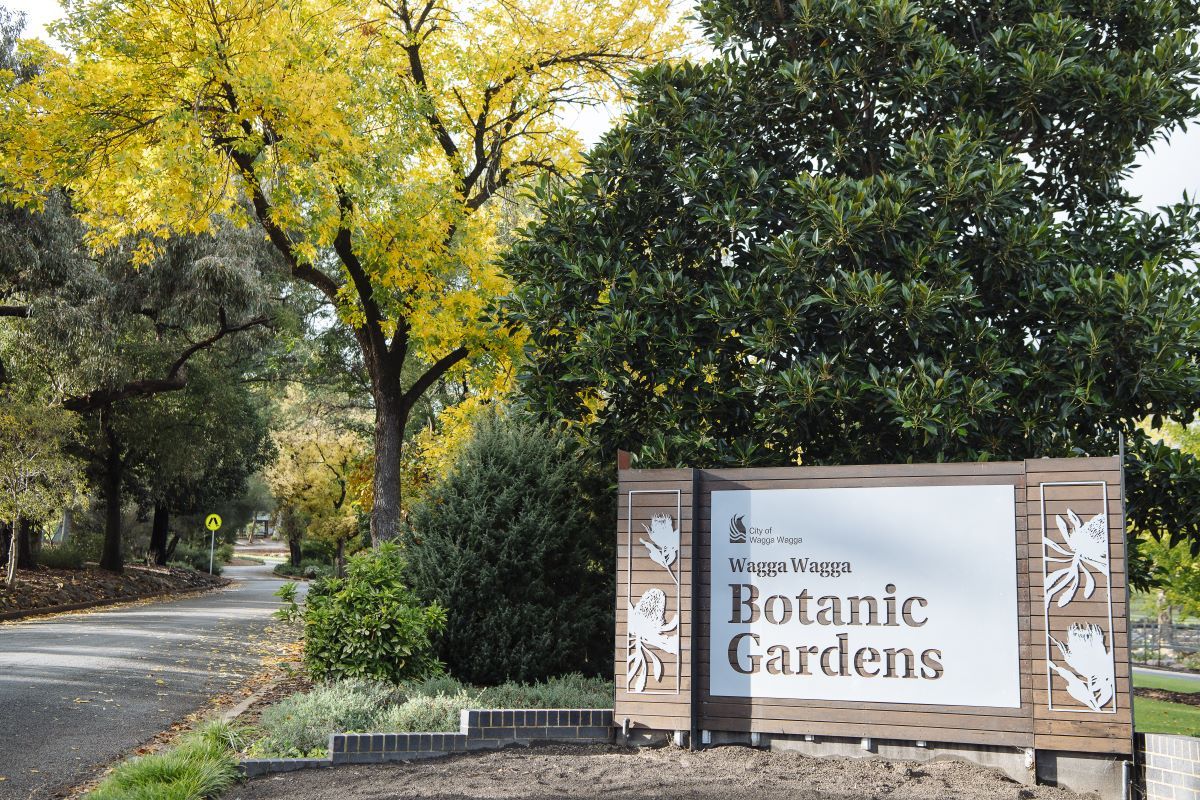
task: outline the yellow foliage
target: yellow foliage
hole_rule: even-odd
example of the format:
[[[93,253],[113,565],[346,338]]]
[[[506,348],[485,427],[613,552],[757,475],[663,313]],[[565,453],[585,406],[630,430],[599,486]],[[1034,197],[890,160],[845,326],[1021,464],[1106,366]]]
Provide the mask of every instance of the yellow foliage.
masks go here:
[[[365,348],[381,349],[375,338],[401,339],[403,354],[430,365],[463,347],[470,357],[453,369],[479,391],[474,406],[503,393],[522,342],[486,319],[485,310],[509,286],[495,265],[505,192],[538,174],[567,172],[578,164],[581,143],[564,121],[572,104],[613,101],[623,74],[676,52],[685,36],[672,0],[355,0],[75,0],[53,32],[72,54],[69,58],[32,46],[43,72],[0,98],[0,198],[36,206],[45,187],[67,186],[88,228],[88,243],[99,251],[133,240],[138,261],[147,262],[170,234],[210,232],[219,218],[260,226],[299,277],[326,293]],[[442,462],[473,411],[467,408],[444,420],[440,443],[423,439],[418,448],[430,464]]]
[[[475,380],[472,394],[463,401],[445,409],[439,414],[436,427],[424,429],[413,438],[407,448],[404,467],[405,495],[422,494],[434,480],[447,474],[461,449],[472,436],[474,425],[480,414],[490,407],[502,403],[511,392],[515,383],[515,373],[509,361],[506,369],[494,369],[487,373],[477,370],[472,376]],[[482,382],[486,374],[487,382]]]
[[[280,414],[283,423],[272,433],[277,452],[277,459],[264,473],[265,481],[280,507],[287,507],[303,515],[310,535],[326,538],[333,542],[349,540],[357,531],[357,512],[370,510],[361,508],[361,488],[357,483],[365,462],[369,465],[369,450],[360,435],[334,427],[304,392],[293,389],[284,400]]]

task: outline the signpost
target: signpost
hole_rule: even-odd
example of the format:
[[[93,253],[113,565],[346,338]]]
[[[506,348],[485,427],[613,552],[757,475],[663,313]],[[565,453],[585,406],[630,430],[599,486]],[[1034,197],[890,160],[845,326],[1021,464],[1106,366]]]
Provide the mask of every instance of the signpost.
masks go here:
[[[222,525],[222,519],[218,514],[212,513],[207,516],[205,523],[206,527],[210,532],[210,576],[213,572],[215,547],[215,535]]]
[[[1133,751],[1122,466],[1116,457],[973,463],[743,469],[620,469],[615,717],[626,731],[706,742],[790,742],[814,754],[883,740],[918,752],[1009,752],[1021,773],[1117,775]]]

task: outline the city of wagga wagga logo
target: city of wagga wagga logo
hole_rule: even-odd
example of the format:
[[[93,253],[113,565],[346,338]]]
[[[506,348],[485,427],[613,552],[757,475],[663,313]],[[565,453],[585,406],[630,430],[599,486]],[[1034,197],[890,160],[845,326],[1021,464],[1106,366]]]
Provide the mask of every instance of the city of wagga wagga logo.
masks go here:
[[[944,674],[941,649],[926,649],[918,654],[911,649],[902,647],[877,648],[866,646],[852,648],[849,633],[838,633],[836,645],[822,648],[814,645],[769,643],[765,646],[759,633],[743,632],[732,637],[727,649],[730,668],[741,674],[812,675],[818,670],[830,677],[849,676],[936,680]],[[759,589],[751,583],[729,583],[732,593],[732,610],[729,622],[736,625],[753,624],[761,620],[771,625],[782,626],[794,622],[803,626],[920,628],[928,623],[928,599],[914,596],[903,599],[896,596],[897,586],[886,584],[883,597],[865,596],[844,597],[829,595],[813,598],[807,588],[795,595],[776,594],[761,599]],[[745,639],[748,653],[738,653]],[[760,562],[766,564],[787,566],[787,562]]]

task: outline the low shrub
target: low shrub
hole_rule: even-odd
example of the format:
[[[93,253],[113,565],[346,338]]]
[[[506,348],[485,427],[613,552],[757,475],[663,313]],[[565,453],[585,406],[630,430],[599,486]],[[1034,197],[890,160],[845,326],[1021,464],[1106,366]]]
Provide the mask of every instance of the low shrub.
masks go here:
[[[301,565],[308,562],[324,566],[332,566],[336,554],[336,547],[334,543],[323,539],[315,538],[311,539],[307,538],[301,542]]]
[[[209,569],[210,559],[210,552],[208,546],[200,547],[181,542],[176,547],[171,557],[170,565],[176,564],[189,567],[197,571],[207,573]],[[222,571],[223,563],[220,559],[213,557],[213,574],[220,575]]]
[[[276,565],[273,570],[275,574],[284,577],[312,579],[333,576],[333,567],[314,559],[303,559],[299,566],[293,566],[288,561]]]
[[[539,683],[527,684],[511,682],[482,689],[477,700],[480,708],[611,708],[614,700],[614,687],[612,681],[573,674],[554,678]]]
[[[431,696],[414,695],[400,704],[385,708],[374,721],[373,730],[388,732],[451,732],[459,730],[461,711],[478,705],[467,691],[461,690],[453,694],[438,694]]]
[[[325,755],[329,734],[340,732],[442,732],[459,730],[461,711],[474,708],[611,708],[614,694],[613,682],[569,674],[536,684],[508,684],[480,689],[472,688],[449,676],[440,676],[395,686],[367,681],[347,680],[319,686],[307,693],[294,695],[267,709],[261,716],[259,726],[263,737],[250,748],[249,755],[256,757],[320,757]]]
[[[241,734],[229,724],[220,722],[210,724],[181,738],[177,745],[163,752],[135,758],[120,765],[94,790],[86,795],[87,800],[199,800],[219,796],[240,778],[236,752],[242,745]]]
[[[302,619],[304,626],[304,658],[310,672],[319,679],[366,678],[392,683],[425,678],[441,672],[442,667],[434,654],[433,637],[445,627],[445,612],[438,604],[423,605],[403,581],[405,562],[400,548],[394,543],[386,543],[377,548],[357,554],[348,560],[346,577],[320,579],[311,584],[302,612],[294,601],[294,586],[281,588],[279,594],[286,602],[281,617]]]
[[[266,709],[260,717],[259,726],[264,736],[251,750],[251,755],[282,757],[318,757],[325,754],[330,734],[335,732],[366,731],[372,728],[382,709],[396,700],[397,687],[370,681],[347,680],[316,687],[307,693],[293,695]]]
[[[40,552],[38,559],[40,565],[52,569],[60,569],[77,570],[83,568],[86,557],[82,549],[68,543],[51,547],[44,547]]]

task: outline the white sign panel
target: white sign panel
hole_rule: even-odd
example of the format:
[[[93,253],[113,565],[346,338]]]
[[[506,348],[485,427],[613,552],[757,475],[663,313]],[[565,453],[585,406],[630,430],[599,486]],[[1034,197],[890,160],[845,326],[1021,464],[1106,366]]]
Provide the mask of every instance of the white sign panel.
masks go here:
[[[759,697],[1019,708],[1020,692],[1014,486],[987,485],[716,491],[711,492],[711,595],[710,694],[717,696]]]

